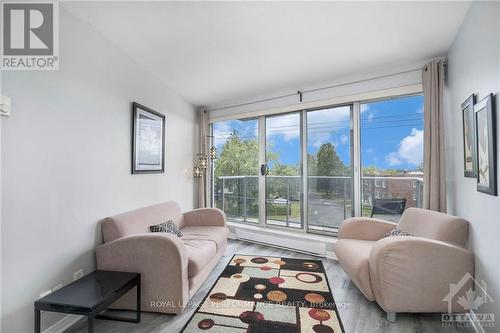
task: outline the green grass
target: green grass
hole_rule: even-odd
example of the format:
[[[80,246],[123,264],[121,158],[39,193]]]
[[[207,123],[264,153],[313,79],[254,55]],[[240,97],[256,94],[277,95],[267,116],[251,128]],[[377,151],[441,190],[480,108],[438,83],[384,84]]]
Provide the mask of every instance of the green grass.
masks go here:
[[[370,217],[372,212],[372,208],[371,206],[367,206],[363,205],[362,208],[362,216]]]
[[[269,213],[267,217],[268,219],[282,221],[286,221],[286,205],[274,205],[275,207],[271,207],[269,207],[273,205],[269,205],[267,207]],[[300,218],[301,214],[300,203],[298,202],[291,202],[290,209],[289,219],[291,219],[296,218],[294,219]],[[275,208],[277,206],[282,206],[278,208],[280,209],[275,209]],[[279,210],[281,212],[276,212]]]

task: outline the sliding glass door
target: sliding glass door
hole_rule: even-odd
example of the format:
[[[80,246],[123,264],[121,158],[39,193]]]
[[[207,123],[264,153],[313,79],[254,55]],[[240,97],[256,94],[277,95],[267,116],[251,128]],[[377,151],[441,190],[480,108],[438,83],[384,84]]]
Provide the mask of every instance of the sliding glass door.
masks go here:
[[[307,113],[307,202],[308,230],[319,232],[335,232],[342,221],[347,218],[353,216],[352,193],[352,180],[353,176],[351,159],[351,121],[352,105],[309,111]]]
[[[219,155],[213,166],[212,200],[215,206],[225,211],[229,221],[258,224],[263,227],[271,227],[330,235],[335,234],[342,220],[354,216],[374,216],[397,221],[406,207],[421,207],[423,182],[423,99],[421,95],[414,95],[381,100],[361,101],[346,105],[327,107],[245,119],[216,122],[212,124],[213,139]]]
[[[214,123],[212,127],[213,141],[219,155],[214,164],[212,189],[214,206],[223,210],[231,221],[254,223],[259,223],[259,189],[258,182],[259,172],[258,119],[247,119],[245,120],[234,120]]]
[[[302,217],[302,179],[301,156],[301,112],[275,116],[270,116],[266,117],[265,126],[265,164],[262,171],[265,181],[265,186],[266,200],[265,204],[266,214],[266,223],[270,225],[281,226],[301,229],[303,224]]]

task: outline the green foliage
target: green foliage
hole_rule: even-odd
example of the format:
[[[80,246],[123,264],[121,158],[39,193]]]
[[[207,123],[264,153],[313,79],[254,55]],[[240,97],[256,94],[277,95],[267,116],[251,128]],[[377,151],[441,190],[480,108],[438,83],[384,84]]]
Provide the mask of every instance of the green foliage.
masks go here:
[[[258,157],[258,140],[245,140],[240,137],[237,131],[233,131],[226,142],[223,146],[219,157],[215,163],[215,177],[226,176],[258,175],[260,168]],[[276,163],[272,163],[279,159],[279,154],[268,150],[267,155],[267,162],[274,165],[270,173],[276,175],[298,175],[297,170],[292,166]]]
[[[245,140],[240,137],[237,131],[234,131],[223,146],[220,155],[215,164],[215,173],[216,177],[222,176],[257,175],[260,169],[258,158],[258,144],[257,140]],[[307,154],[307,160],[308,175],[315,176],[328,176],[349,175],[351,172],[349,167],[344,164],[336,152],[335,146],[331,143],[325,143],[320,148],[316,154]],[[300,174],[300,162],[295,166],[283,164],[279,163],[279,155],[268,146],[267,156],[268,164],[272,166],[269,175],[291,176]],[[367,166],[362,169],[363,175],[381,175],[402,174],[406,170],[396,169],[389,169],[381,170],[374,166]],[[416,170],[422,172],[423,168],[421,164]]]
[[[267,212],[266,212],[269,217],[273,217],[276,219],[281,219],[279,218],[275,218],[278,217],[283,217],[287,215],[287,209],[289,209],[289,215],[290,213],[290,209],[288,205],[284,204],[272,204],[268,203],[267,206]]]
[[[219,157],[215,163],[215,174],[217,177],[222,176],[255,175],[257,174],[259,169],[258,152],[258,147],[257,140],[242,140],[236,131],[234,131],[223,146]]]
[[[337,154],[335,148],[332,143],[324,143],[320,148],[317,153],[316,157],[317,173],[316,175],[321,176],[329,176],[342,175],[346,174],[350,171],[344,164],[340,158]]]
[[[272,167],[270,171],[270,174],[274,175],[285,176],[291,176],[300,175],[299,171],[298,166],[295,166],[287,165],[279,163],[275,163]]]
[[[233,131],[223,146],[219,157],[215,163],[215,176],[249,176],[258,174],[260,167],[258,159],[258,140],[246,140],[241,138],[237,131]],[[271,176],[300,176],[300,161],[295,165],[288,165],[279,163],[279,155],[272,151],[272,147],[268,146],[267,160],[271,168],[267,182],[266,190],[269,198],[292,198],[300,196],[300,178],[274,178]],[[337,154],[334,146],[330,143],[324,143],[316,154],[308,154],[308,175],[329,176],[349,174],[350,170],[343,163]],[[248,179],[226,179],[225,186],[228,193],[226,197],[228,208],[234,209],[233,214],[239,215],[241,207],[240,199],[245,195],[250,201],[256,200],[258,192],[257,181]],[[331,184],[327,181],[320,184],[317,189],[328,193]],[[216,192],[222,190],[220,182],[216,182],[215,187]],[[276,207],[276,215],[282,215],[282,208]],[[244,191],[243,182],[247,183],[247,187]]]
[[[350,173],[350,169],[346,167],[336,152],[336,150],[332,143],[324,143],[319,149],[315,157],[308,154],[308,163],[312,164],[315,170],[308,167],[309,175],[324,176],[333,176],[346,175]],[[317,182],[317,190],[324,193],[329,194],[332,188],[330,180],[323,179]],[[311,173],[312,170],[316,173]]]
[[[375,166],[366,166],[368,167],[363,167],[362,170],[363,175],[376,175],[380,174],[379,168],[378,170]]]
[[[307,163],[308,175],[317,175],[318,170],[317,167],[317,163],[316,156],[308,153],[307,156]]]
[[[400,175],[404,174],[409,170],[399,169],[380,169],[375,166],[368,166],[362,168],[362,174],[365,175],[370,175],[374,176],[379,175]],[[421,171],[418,168],[417,171]]]
[[[288,219],[296,219],[300,218],[301,214],[301,208],[300,203],[296,201],[292,201],[288,206],[281,204],[282,205],[268,203],[266,208],[267,218],[273,220],[282,221],[286,221],[288,215]],[[288,208],[288,214],[286,213]]]

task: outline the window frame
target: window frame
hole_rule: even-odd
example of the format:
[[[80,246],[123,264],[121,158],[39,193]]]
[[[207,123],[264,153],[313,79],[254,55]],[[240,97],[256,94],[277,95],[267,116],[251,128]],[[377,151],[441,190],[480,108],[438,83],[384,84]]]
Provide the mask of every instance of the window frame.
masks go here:
[[[308,210],[307,191],[308,187],[307,166],[307,112],[345,106],[351,106],[350,124],[351,166],[352,174],[351,189],[353,217],[362,217],[362,204],[369,200],[373,204],[374,195],[369,194],[365,199],[365,187],[371,187],[369,183],[362,179],[361,146],[361,135],[360,106],[363,104],[423,95],[422,84],[409,88],[413,92],[390,95],[371,98],[363,99],[353,99],[352,101],[334,104],[326,104],[309,108],[284,108],[280,113],[275,110],[255,112],[232,116],[209,119],[210,132],[213,136],[213,123],[235,120],[257,119],[258,125],[259,164],[262,165],[265,160],[265,125],[265,117],[283,115],[300,111],[301,161],[302,192],[301,196],[302,202],[301,206],[302,228],[291,228],[266,224],[265,194],[266,189],[264,177],[259,173],[259,224],[249,224],[271,229],[283,230],[288,232],[318,234],[335,238],[338,234],[338,230],[310,230],[308,223]],[[215,206],[214,197],[214,165],[213,162],[210,166],[211,177],[210,192],[210,201],[211,207]],[[385,180],[376,186],[376,179],[373,188],[388,188]],[[412,188],[416,188],[416,181],[413,179]],[[241,221],[232,221],[230,222],[245,224]]]

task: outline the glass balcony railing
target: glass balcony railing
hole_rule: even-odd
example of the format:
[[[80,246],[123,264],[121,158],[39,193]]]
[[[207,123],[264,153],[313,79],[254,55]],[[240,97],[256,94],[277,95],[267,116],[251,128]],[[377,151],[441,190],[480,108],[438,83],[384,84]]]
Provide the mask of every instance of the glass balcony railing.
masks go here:
[[[258,223],[259,217],[258,179],[258,176],[225,176],[221,177],[216,177],[216,181],[214,183],[214,205],[225,212],[228,219],[234,221]]]
[[[309,229],[321,230],[336,229],[344,219],[352,216],[353,206],[351,176],[309,176],[308,181],[308,203],[307,212]],[[223,176],[216,178],[214,185],[214,202],[216,207],[223,210],[230,221],[259,223],[258,176]],[[298,176],[267,176],[266,211],[267,223],[277,225],[298,228],[302,225],[301,216],[302,178]],[[375,199],[406,199],[406,207],[421,207],[422,199],[423,178],[410,176],[366,176],[361,179],[362,196],[361,203],[363,216],[370,216]]]

